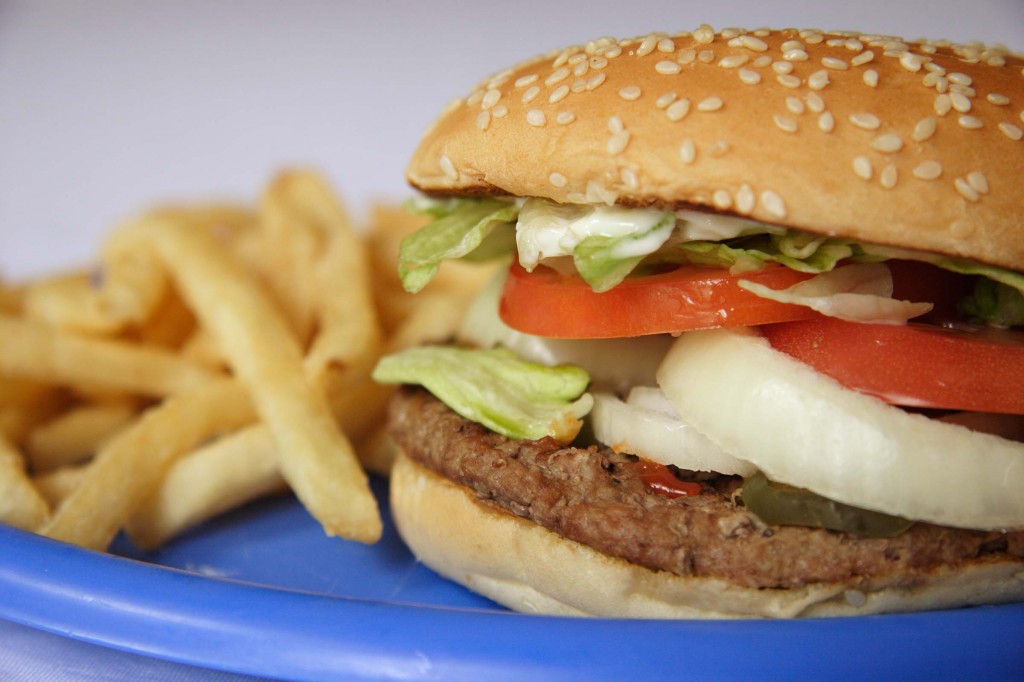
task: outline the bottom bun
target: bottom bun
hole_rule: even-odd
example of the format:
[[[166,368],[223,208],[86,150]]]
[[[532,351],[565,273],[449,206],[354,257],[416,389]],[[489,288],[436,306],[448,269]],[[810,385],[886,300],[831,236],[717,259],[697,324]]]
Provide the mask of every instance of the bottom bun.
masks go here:
[[[391,472],[391,507],[398,531],[417,558],[436,572],[511,609],[521,612],[560,615],[640,618],[706,619],[711,618],[838,616],[948,608],[1024,600],[1024,563],[999,561],[977,563],[966,568],[937,571],[929,579],[910,588],[876,585],[867,590],[843,584],[810,585],[797,589],[755,589],[736,586],[720,579],[687,577],[650,569],[607,555],[563,537],[532,522],[479,501],[471,490],[445,479],[400,453]]]

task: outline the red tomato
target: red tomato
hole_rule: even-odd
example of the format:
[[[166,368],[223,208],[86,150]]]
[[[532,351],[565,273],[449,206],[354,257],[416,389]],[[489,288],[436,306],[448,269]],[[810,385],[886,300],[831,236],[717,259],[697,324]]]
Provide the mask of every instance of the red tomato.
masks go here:
[[[764,326],[762,331],[773,347],[807,364],[848,387],[897,405],[1024,415],[1024,332],[984,329],[973,331],[954,330],[927,324],[887,325],[850,323],[830,318],[820,318]]]
[[[505,323],[522,332],[553,338],[599,338],[628,337],[660,333],[671,333],[704,328],[746,326],[809,318],[818,315],[806,307],[780,303],[759,297],[739,287],[737,281],[744,278],[776,289],[784,289],[812,276],[779,266],[769,266],[759,271],[735,275],[722,268],[682,266],[665,273],[628,278],[608,292],[596,293],[577,275],[563,275],[542,265],[530,274],[513,261],[498,312]]]

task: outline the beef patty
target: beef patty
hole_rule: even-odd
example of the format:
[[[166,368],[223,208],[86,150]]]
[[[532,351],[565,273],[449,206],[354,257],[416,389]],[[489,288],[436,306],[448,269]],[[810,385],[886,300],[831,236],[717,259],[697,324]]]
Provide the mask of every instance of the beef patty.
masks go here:
[[[679,575],[718,578],[749,588],[795,588],[814,583],[841,583],[868,588],[875,583],[912,587],[940,567],[954,567],[983,562],[1021,561],[1024,556],[1024,532],[1007,533],[956,529],[920,523],[893,538],[865,538],[831,530],[766,524],[735,501],[734,494],[743,481],[733,476],[705,480],[700,495],[672,498],[653,491],[641,480],[636,458],[606,449],[568,447],[550,438],[533,441],[511,440],[461,417],[424,390],[405,386],[396,394],[390,409],[390,429],[395,442],[411,459],[449,479],[473,490],[482,503],[493,505],[602,552],[652,569],[668,571]]]

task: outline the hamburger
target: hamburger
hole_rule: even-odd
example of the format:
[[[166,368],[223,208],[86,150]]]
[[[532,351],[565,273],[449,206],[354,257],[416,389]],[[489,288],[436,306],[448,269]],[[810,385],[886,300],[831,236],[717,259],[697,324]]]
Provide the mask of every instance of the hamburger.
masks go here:
[[[621,617],[710,618],[848,615],[1008,602],[1024,599],[1024,199],[1024,60],[1002,48],[820,30],[714,30],[705,24],[692,32],[593,41],[552,52],[494,74],[449,106],[427,132],[406,171],[421,196],[410,204],[432,221],[402,243],[400,274],[410,292],[424,288],[449,258],[508,258],[508,265],[469,310],[457,338],[384,358],[374,374],[381,382],[403,384],[392,402],[388,427],[399,452],[391,477],[391,504],[398,531],[417,557],[439,573],[520,612]]]

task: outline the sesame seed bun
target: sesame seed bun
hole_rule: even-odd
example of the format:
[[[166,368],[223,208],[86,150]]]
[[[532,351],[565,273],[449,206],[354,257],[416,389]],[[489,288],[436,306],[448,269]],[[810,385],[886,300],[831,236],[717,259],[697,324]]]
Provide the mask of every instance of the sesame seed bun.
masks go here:
[[[772,590],[741,587],[719,579],[688,577],[653,570],[610,556],[548,530],[539,525],[480,502],[470,490],[444,478],[399,453],[390,478],[392,513],[401,535],[418,559],[439,573],[518,612],[558,615],[639,618],[719,618],[841,616],[947,608],[1024,600],[1024,572],[1019,561],[979,562],[936,571],[910,585],[816,584],[794,589]]]
[[[495,75],[452,104],[426,134],[406,173],[411,184],[428,193],[546,197],[559,202],[682,205],[701,207],[826,234],[970,258],[1018,270],[1024,269],[1024,201],[1020,187],[1024,161],[1024,59],[998,48],[791,29],[716,32],[705,26],[691,33],[659,34],[623,41],[604,39],[548,54]]]

